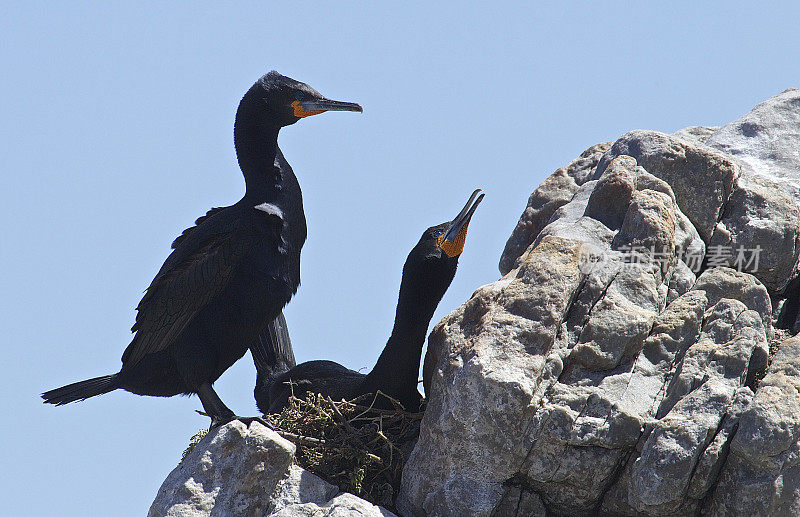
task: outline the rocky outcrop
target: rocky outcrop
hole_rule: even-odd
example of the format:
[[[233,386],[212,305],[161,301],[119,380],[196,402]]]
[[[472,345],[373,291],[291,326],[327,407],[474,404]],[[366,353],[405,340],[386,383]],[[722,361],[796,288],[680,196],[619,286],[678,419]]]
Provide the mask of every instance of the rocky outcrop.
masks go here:
[[[735,161],[696,142],[654,131],[635,130],[620,137],[603,157],[594,173],[593,178],[598,179],[603,175],[609,163],[617,157],[624,155],[632,157],[650,173],[668,183],[675,193],[680,209],[691,221],[703,239],[708,242],[722,210],[729,197],[740,170],[739,166]]]
[[[800,347],[792,338],[784,342],[769,365],[770,342],[780,315],[788,313],[798,267],[800,199],[786,184],[800,185],[800,92],[791,89],[761,104],[740,120],[720,128],[689,127],[672,135],[650,131],[631,131],[612,144],[596,145],[567,167],[558,170],[533,193],[499,261],[503,278],[482,288],[432,330],[426,359],[425,382],[429,400],[418,443],[406,464],[399,507],[403,513],[418,515],[673,515],[717,514],[775,515],[800,509],[800,480],[796,473],[799,365],[793,361]]]
[[[272,516],[378,516],[390,516],[395,514],[348,493],[340,493],[336,487],[294,464],[295,446],[270,429],[256,422],[248,427],[237,420],[214,430],[201,440],[164,481],[148,513],[149,517]]]
[[[544,226],[546,226],[556,210],[571,200],[580,185],[586,182],[602,156],[612,144],[608,142],[592,146],[566,167],[562,167],[549,176],[531,195],[524,211],[506,244],[500,263],[500,270],[504,275],[519,265],[518,258],[524,253]]]
[[[709,135],[705,142],[709,146],[735,158],[747,171],[770,180],[778,185],[782,191],[789,193],[796,201],[800,203],[800,184],[797,180],[800,173],[800,148],[797,144],[800,139],[800,90],[791,88],[759,104],[743,117],[720,128]]]
[[[716,515],[800,515],[800,406],[800,338],[794,337],[783,342],[778,349],[767,374],[760,383],[755,395],[737,416],[736,433],[729,441],[729,455],[719,476],[718,485],[709,505],[709,513]]]

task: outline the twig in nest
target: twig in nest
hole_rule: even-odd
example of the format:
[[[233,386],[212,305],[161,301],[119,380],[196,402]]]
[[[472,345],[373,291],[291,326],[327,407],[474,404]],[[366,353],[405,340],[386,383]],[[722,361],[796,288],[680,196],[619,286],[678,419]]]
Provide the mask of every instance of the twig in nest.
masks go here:
[[[293,442],[298,443],[305,443],[313,445],[323,445],[326,443],[325,440],[300,435],[277,429],[276,432],[281,436]]]
[[[398,489],[405,458],[400,445],[414,439],[421,415],[405,411],[401,404],[381,392],[359,397],[353,400],[337,402],[328,397],[306,393],[302,399],[290,395],[288,405],[280,414],[264,415],[277,431],[295,443],[297,448],[295,460],[298,465],[311,471],[344,490],[353,493],[374,503],[391,508]],[[391,402],[387,405],[394,409],[377,409],[379,397],[383,397]]]

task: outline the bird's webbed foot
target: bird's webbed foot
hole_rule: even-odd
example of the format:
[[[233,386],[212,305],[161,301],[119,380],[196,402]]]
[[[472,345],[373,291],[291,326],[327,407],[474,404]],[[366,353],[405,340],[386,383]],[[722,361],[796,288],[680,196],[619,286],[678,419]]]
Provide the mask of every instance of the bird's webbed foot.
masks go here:
[[[234,419],[240,421],[248,426],[254,422],[257,422],[266,427],[274,430],[274,427],[268,422],[262,418],[257,416],[249,417],[235,416]]]
[[[249,427],[253,422],[257,422],[270,429],[274,429],[274,426],[259,416],[247,417],[240,416],[233,414],[229,416],[212,416],[205,412],[197,411],[200,415],[211,417],[211,422],[209,428],[211,430],[223,425],[225,425],[235,420],[237,420]]]
[[[209,431],[226,424],[236,419],[236,415],[228,416],[214,416],[204,413],[198,411],[198,413],[204,414],[206,416],[210,416],[211,420],[209,427]]]
[[[220,418],[216,417],[211,417],[211,423],[208,430],[211,430],[220,426],[225,425],[235,420],[242,422],[249,427],[253,422],[257,422],[270,429],[274,429],[271,424],[260,417],[255,416],[251,417],[246,417],[235,415],[231,417]]]

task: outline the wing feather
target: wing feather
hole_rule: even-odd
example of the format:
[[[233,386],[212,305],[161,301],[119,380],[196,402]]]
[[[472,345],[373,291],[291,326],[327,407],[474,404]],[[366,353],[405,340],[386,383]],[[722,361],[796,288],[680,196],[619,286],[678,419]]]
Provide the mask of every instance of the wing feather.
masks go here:
[[[227,285],[236,267],[256,239],[248,239],[236,234],[215,235],[179,264],[167,271],[161,271],[150,285],[138,306],[136,322],[132,328],[137,334],[123,356],[123,363],[134,364],[147,355],[167,348],[180,334],[198,313],[223,291]]]
[[[122,356],[123,364],[135,364],[147,355],[163,350],[170,346],[198,314],[205,307],[226,288],[240,264],[263,239],[275,240],[283,222],[273,215],[261,214],[270,220],[277,219],[267,225],[271,229],[272,236],[259,232],[245,230],[240,215],[234,212],[234,207],[213,209],[196,221],[196,225],[185,230],[173,243],[174,250],[167,259],[148,288],[137,307],[136,321],[132,328],[136,335]]]

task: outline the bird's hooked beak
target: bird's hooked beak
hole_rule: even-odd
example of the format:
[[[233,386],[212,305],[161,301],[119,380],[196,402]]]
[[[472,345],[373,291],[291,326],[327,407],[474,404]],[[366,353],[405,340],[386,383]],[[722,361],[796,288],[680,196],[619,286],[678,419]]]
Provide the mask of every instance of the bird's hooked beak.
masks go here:
[[[299,118],[302,118],[322,113],[326,111],[344,111],[363,112],[362,107],[356,103],[331,100],[332,99],[321,98],[301,101],[295,100],[292,104],[294,111],[294,115]]]
[[[453,220],[448,228],[443,235],[439,237],[439,247],[450,257],[456,257],[462,253],[465,242],[468,226],[472,216],[475,210],[485,196],[481,189],[476,189],[471,195],[469,199],[463,208]]]

